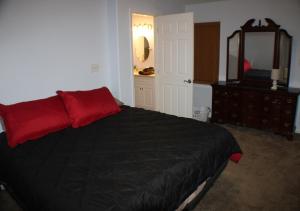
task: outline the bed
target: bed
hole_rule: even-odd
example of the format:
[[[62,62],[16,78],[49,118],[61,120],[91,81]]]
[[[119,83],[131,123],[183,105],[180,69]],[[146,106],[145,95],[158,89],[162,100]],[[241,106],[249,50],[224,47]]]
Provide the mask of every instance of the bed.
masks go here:
[[[270,80],[271,76],[271,70],[259,69],[250,69],[246,72],[244,72],[244,77],[252,79],[253,79]]]
[[[52,133],[36,141],[27,142],[13,149],[8,147],[4,133],[0,134],[0,165],[2,178],[9,184],[28,210],[48,210],[63,211],[68,210],[77,211],[108,210],[112,211],[119,210],[143,211],[150,210],[176,210],[188,196],[196,190],[199,185],[218,174],[224,167],[232,154],[241,152],[239,145],[228,131],[220,126],[204,123],[198,121],[132,107],[122,106],[122,112],[97,121],[87,126],[74,129],[70,127],[58,132]]]

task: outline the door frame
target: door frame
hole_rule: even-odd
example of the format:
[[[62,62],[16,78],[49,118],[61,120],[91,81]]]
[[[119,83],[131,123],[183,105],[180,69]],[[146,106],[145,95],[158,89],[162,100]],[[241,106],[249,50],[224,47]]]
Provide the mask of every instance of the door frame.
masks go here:
[[[155,20],[155,16],[152,14],[145,12],[140,12],[135,10],[129,9],[129,24],[130,22],[129,30],[129,34],[130,40],[129,38],[130,52],[130,63],[131,69],[130,80],[129,82],[131,87],[132,95],[132,101],[131,103],[134,107],[135,105],[135,95],[134,78],[134,74],[133,69],[134,63],[133,58],[134,60],[133,41],[133,29],[132,31],[133,14],[137,14],[141,15],[152,16]],[[156,87],[156,79],[154,76],[154,83]],[[155,30],[155,26],[153,21],[153,30]],[[154,51],[154,55],[155,53],[155,43],[153,47]],[[154,69],[155,67],[155,54],[154,56]],[[155,100],[155,108],[157,107],[157,103]],[[154,38],[154,43],[155,41],[155,33],[153,34]]]

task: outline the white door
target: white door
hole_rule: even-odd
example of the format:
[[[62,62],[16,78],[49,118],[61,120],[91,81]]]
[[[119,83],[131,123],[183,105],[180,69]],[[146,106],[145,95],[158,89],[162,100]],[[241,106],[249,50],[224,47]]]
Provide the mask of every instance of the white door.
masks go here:
[[[155,40],[156,58],[155,60],[156,64],[155,66],[157,71],[156,78],[156,83],[157,109],[158,111],[178,116],[192,118],[192,109],[193,87],[192,83],[193,79],[193,65],[194,57],[193,53],[194,39],[194,32],[193,13],[186,13],[182,14],[178,14],[155,17]]]

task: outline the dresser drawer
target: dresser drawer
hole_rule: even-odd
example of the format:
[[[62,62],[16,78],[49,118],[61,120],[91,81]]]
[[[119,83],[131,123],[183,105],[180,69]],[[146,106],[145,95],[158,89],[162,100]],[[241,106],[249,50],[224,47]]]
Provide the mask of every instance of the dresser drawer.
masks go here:
[[[226,118],[223,112],[221,112],[217,110],[213,110],[212,113],[212,120],[213,122],[222,123],[226,123]]]
[[[284,97],[278,96],[273,96],[272,101],[271,99],[271,104],[274,105],[282,105],[284,101]]]
[[[242,95],[242,93],[238,90],[232,89],[228,89],[228,97],[229,97],[231,101],[239,101],[241,99]]]
[[[220,123],[231,123],[261,129],[269,130],[274,132],[291,138],[294,131],[294,121],[298,95],[300,92],[294,89],[286,89],[270,90],[269,88],[249,87],[242,84],[238,85],[233,84],[229,85],[213,85],[213,97],[212,101],[213,113],[212,111],[213,121]]]
[[[281,131],[286,133],[289,132],[293,132],[294,128],[293,126],[293,122],[289,121],[285,121],[281,122]]]
[[[243,121],[245,125],[246,126],[256,128],[260,128],[260,118],[256,116],[249,115],[245,115],[247,116],[244,116]]]
[[[265,105],[262,106],[262,115],[265,116],[269,116],[271,112],[272,109],[270,105],[263,104]]]
[[[214,98],[212,101],[213,108],[214,107],[221,107],[224,103],[224,101],[218,98]]]
[[[263,96],[261,93],[253,91],[243,91],[243,101],[249,102],[253,102],[257,103],[259,100],[261,103]]]
[[[259,103],[257,102],[250,102],[246,101],[248,102],[243,102],[242,109],[243,114],[250,115],[260,115],[261,111],[261,107]]]
[[[213,96],[219,98],[219,97],[223,97],[228,95],[228,92],[226,88],[222,87],[214,87],[213,92]]]
[[[297,97],[293,96],[288,96],[284,101],[285,104],[288,105],[292,105],[296,104],[297,100]]]
[[[260,124],[260,128],[265,129],[271,129],[272,127],[272,121],[269,119],[271,118],[265,117],[264,116],[261,120]]]
[[[272,99],[272,95],[270,94],[263,94],[263,102],[269,104],[267,103],[271,103]]]
[[[227,119],[228,117],[228,122],[236,124],[241,124],[242,121],[240,120],[242,120],[240,112],[236,111],[232,112],[229,113]]]

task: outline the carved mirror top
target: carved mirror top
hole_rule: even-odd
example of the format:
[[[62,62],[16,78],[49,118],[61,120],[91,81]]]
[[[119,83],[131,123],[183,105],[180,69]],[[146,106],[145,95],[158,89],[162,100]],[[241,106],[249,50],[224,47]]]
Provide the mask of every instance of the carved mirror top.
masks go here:
[[[262,25],[261,20],[258,21],[258,25],[254,25],[255,21],[256,21],[255,19],[251,19],[246,22],[242,27],[241,25],[241,29],[246,32],[257,32],[270,31],[274,31],[279,30],[280,26],[281,25],[276,24],[274,21],[269,18],[265,18],[266,24],[268,25]]]

